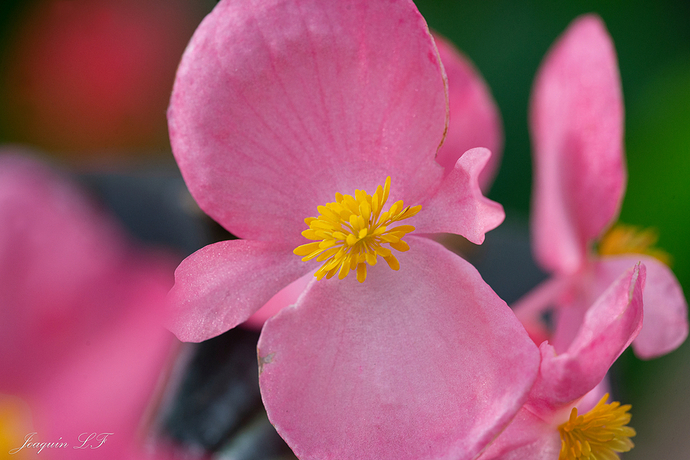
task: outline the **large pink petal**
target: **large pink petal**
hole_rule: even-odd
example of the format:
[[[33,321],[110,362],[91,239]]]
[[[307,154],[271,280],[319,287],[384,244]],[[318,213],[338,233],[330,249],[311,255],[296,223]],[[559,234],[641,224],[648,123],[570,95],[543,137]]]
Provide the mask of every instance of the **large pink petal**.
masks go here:
[[[206,246],[185,259],[175,271],[175,285],[170,292],[171,322],[169,326],[179,339],[184,341],[199,342],[218,335],[245,321],[280,290],[315,267],[310,263],[305,263],[289,249],[261,242],[242,240],[229,240]]]
[[[470,61],[458,51],[453,44],[434,33],[434,37],[448,80],[449,116],[448,131],[443,145],[437,154],[436,161],[445,168],[447,174],[453,170],[458,158],[469,149],[483,146],[492,152],[489,162],[479,176],[480,187],[485,193],[490,187],[499,167],[503,146],[503,134],[500,114],[487,85]]]
[[[484,241],[485,233],[495,228],[503,222],[505,214],[501,205],[483,196],[479,186],[478,179],[479,175],[489,160],[491,152],[483,148],[475,148],[464,153],[457,161],[454,169],[444,178],[435,194],[422,204],[422,211],[410,221],[418,233],[439,233],[443,232],[459,234],[463,236],[473,243],[480,244]]]
[[[547,55],[535,81],[531,106],[530,126],[533,141],[535,178],[532,225],[536,257],[542,266],[551,271],[573,273],[584,264],[589,243],[599,235],[617,215],[623,194],[626,177],[623,154],[623,107],[620,80],[614,47],[602,21],[596,16],[589,15],[576,19]]]
[[[636,265],[618,278],[597,300],[588,310],[578,334],[565,353],[556,354],[554,347],[545,342],[540,347],[542,358],[539,376],[530,394],[529,407],[541,414],[547,414],[573,403],[597,386],[602,380],[611,365],[637,335],[642,326],[642,292],[645,280],[645,265]]]
[[[378,460],[471,459],[506,425],[521,406],[538,367],[538,351],[506,304],[489,288],[470,264],[428,239],[410,236],[410,250],[398,256],[401,270],[394,272],[382,262],[369,270],[366,281],[360,285],[354,278],[323,280],[312,284],[296,305],[284,309],[265,324],[259,344],[261,392],[271,421],[301,460],[355,459],[374,458]]]
[[[410,205],[421,201],[436,187],[443,171],[433,159],[444,135],[447,115],[445,79],[433,40],[421,15],[411,1],[377,2],[362,0],[343,2],[276,0],[248,0],[244,1],[221,1],[198,28],[184,55],[177,74],[168,115],[171,140],[175,157],[193,196],[209,215],[241,238],[301,244],[300,232],[305,229],[303,218],[317,215],[317,206],[334,200],[335,193],[354,194],[355,188],[372,192],[391,175],[391,200],[405,199]]]
[[[647,269],[646,283],[643,296],[644,308],[644,324],[640,333],[632,345],[636,355],[644,359],[649,359],[663,355],[674,350],[683,343],[688,334],[688,310],[687,303],[681,287],[673,272],[664,264],[652,257],[641,255],[625,255],[627,256],[609,257],[601,259],[596,266],[596,278],[601,285],[617,277],[633,264],[642,261]]]

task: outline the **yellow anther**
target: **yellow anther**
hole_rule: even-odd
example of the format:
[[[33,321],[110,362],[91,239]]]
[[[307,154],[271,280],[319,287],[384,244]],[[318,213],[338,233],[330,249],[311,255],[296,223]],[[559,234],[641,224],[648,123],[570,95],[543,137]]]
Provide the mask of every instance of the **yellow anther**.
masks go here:
[[[636,435],[635,429],[627,426],[632,416],[628,412],[631,405],[620,406],[619,402],[605,403],[610,395],[606,394],[593,409],[583,415],[579,415],[576,408],[572,409],[569,420],[559,427],[562,444],[559,460],[618,460],[617,452],[626,452],[632,449],[634,445],[630,438]]]
[[[303,237],[315,241],[298,247],[293,251],[305,261],[315,258],[324,264],[316,271],[315,276],[319,279],[332,277],[337,273],[341,280],[355,269],[358,281],[364,282],[367,275],[366,265],[376,265],[378,255],[383,257],[391,269],[399,270],[399,263],[389,248],[381,245],[386,244],[400,252],[408,251],[409,245],[401,239],[416,228],[407,224],[394,227],[393,223],[412,217],[421,210],[421,206],[404,207],[403,200],[395,202],[388,211],[382,212],[390,191],[390,177],[388,176],[383,187],[379,185],[372,196],[361,190],[356,190],[354,196],[335,193],[335,202],[316,207],[320,216],[304,219],[309,229],[302,232]]]
[[[655,258],[667,265],[671,265],[671,256],[661,249],[655,247],[658,240],[658,234],[656,230],[652,229],[644,229],[634,226],[621,224],[617,224],[610,229],[601,239],[599,243],[598,251],[600,255],[646,254]]]

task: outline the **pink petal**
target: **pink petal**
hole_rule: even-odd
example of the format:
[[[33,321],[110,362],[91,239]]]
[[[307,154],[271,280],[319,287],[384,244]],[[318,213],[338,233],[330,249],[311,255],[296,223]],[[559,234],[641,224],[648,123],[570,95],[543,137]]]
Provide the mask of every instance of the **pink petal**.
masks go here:
[[[174,337],[160,323],[160,313],[150,308],[146,301],[133,301],[118,319],[111,323],[111,327],[96,336],[81,337],[86,345],[64,362],[59,371],[51,374],[50,379],[33,397],[32,411],[36,430],[44,440],[56,440],[61,436],[70,443],[69,454],[59,458],[79,459],[93,459],[93,449],[73,449],[82,433],[95,431],[114,433],[100,449],[98,459],[117,459],[126,458],[124,452],[134,449],[145,414],[161,375],[165,363],[171,356],[171,347]],[[158,297],[159,306],[163,304],[164,294]],[[46,379],[46,375],[36,377]]]
[[[540,345],[544,340],[548,340],[550,333],[543,319],[543,315],[558,306],[558,300],[571,289],[571,277],[551,277],[531,290],[511,306],[514,312],[525,328],[535,344]]]
[[[519,409],[534,378],[538,361],[536,349],[506,304],[488,287],[470,264],[429,239],[409,236],[410,251],[399,254],[400,270],[396,273],[382,263],[372,267],[362,285],[354,279],[316,281],[294,306],[286,308],[265,324],[259,344],[260,378],[263,398],[272,423],[301,460],[394,459],[471,459],[496,436]]]
[[[545,421],[524,408],[522,408],[506,429],[497,437],[477,460],[557,460],[561,447],[561,440],[558,431],[552,424]]]
[[[501,205],[483,196],[478,183],[479,175],[489,160],[491,152],[483,148],[475,148],[464,153],[458,160],[453,170],[443,179],[437,192],[422,204],[422,211],[410,223],[415,226],[418,233],[439,233],[443,232],[459,234],[476,244],[481,244],[484,240],[485,233],[497,227],[505,219],[505,214]]]
[[[447,113],[445,79],[434,43],[421,16],[411,1],[373,2],[366,0],[339,2],[276,0],[221,1],[198,28],[187,49],[178,70],[168,115],[171,140],[175,157],[193,196],[207,213],[233,233],[243,238],[287,243],[296,246],[302,242],[303,219],[317,214],[317,206],[334,200],[334,193],[353,194],[356,188],[372,193],[390,175],[392,179],[391,202],[401,199],[414,204],[422,201],[438,184],[443,172],[433,159],[445,132]]]
[[[0,336],[8,346],[0,347],[0,367],[13,371],[0,373],[0,392],[27,391],[36,384],[42,384],[46,376],[63,367],[68,356],[81,350],[87,337],[97,336],[129,308],[135,294],[152,299],[145,309],[155,309],[158,316],[171,282],[170,276],[174,267],[173,261],[149,253],[131,244],[110,216],[106,215],[79,190],[46,166],[15,151],[5,151],[0,154],[0,272]],[[29,366],[28,362],[41,362],[40,368]]]
[[[596,267],[597,280],[604,283],[617,277],[629,266],[640,261],[644,263],[647,269],[646,283],[643,296],[644,308],[644,324],[640,333],[633,343],[633,348],[638,356],[644,359],[651,359],[673,351],[684,342],[688,334],[688,310],[687,303],[681,287],[673,273],[666,265],[651,257],[642,255],[627,255],[618,257],[607,257],[600,260]]]
[[[256,330],[261,330],[265,322],[276,314],[285,307],[290,305],[294,305],[299,297],[306,289],[308,284],[316,279],[311,272],[295,281],[291,283],[276,294],[263,306],[244,322],[242,326]]]
[[[469,149],[477,147],[485,147],[492,152],[489,162],[479,176],[479,181],[482,191],[487,192],[491,185],[499,167],[503,145],[503,137],[502,124],[499,111],[486,83],[470,61],[456,49],[453,44],[437,34],[433,35],[448,79],[449,117],[448,131],[443,145],[437,154],[436,161],[446,169],[446,175],[452,171],[458,158]]]
[[[613,44],[601,20],[592,14],[576,19],[547,55],[536,79],[532,98],[530,123],[534,149],[535,179],[532,226],[537,260],[548,270],[573,274],[584,264],[589,244],[605,229],[618,213],[626,179],[622,146],[623,138],[623,106],[619,73]]]
[[[216,336],[238,325],[246,320],[279,291],[293,281],[315,267],[310,263],[302,262],[300,258],[292,253],[292,248],[284,248],[262,242],[242,240],[231,240],[208,245],[186,258],[175,271],[175,284],[169,295],[172,321],[169,327],[181,341],[199,342]]]
[[[600,383],[611,365],[637,335],[642,326],[642,291],[645,280],[645,270],[644,265],[639,264],[625,272],[606,290],[588,310],[578,334],[566,352],[557,355],[551,344],[543,343],[540,348],[542,357],[540,373],[530,395],[529,407],[539,413],[551,413],[578,400]]]
[[[578,413],[583,414],[591,410],[602,398],[606,393],[611,394],[611,387],[609,382],[608,373],[607,376],[595,387],[580,399],[577,404]]]
[[[40,453],[51,458],[94,458],[93,448],[82,451],[72,449],[81,433],[94,431],[117,433],[95,455],[100,459],[123,459],[134,446],[144,413],[170,354],[173,337],[162,325],[166,295],[170,287],[173,264],[158,254],[153,255],[127,241],[111,219],[55,172],[33,160],[15,155],[0,155],[0,314],[0,336],[4,340],[0,352],[0,393],[15,393],[29,404],[34,428],[43,442],[65,441],[70,444],[69,451]]]

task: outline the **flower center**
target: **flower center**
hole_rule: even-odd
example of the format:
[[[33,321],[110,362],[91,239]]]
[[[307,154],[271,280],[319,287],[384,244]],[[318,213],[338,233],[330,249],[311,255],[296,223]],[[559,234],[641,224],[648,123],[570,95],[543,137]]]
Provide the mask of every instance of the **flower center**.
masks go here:
[[[376,265],[378,256],[382,256],[392,270],[399,270],[399,262],[385,244],[401,252],[408,251],[409,245],[401,239],[415,229],[409,225],[390,226],[395,222],[403,220],[413,216],[421,210],[421,205],[404,207],[402,199],[393,204],[388,211],[381,212],[388,198],[390,189],[390,177],[387,178],[383,187],[379,185],[372,196],[361,190],[356,190],[354,196],[335,193],[335,202],[318,207],[319,216],[304,219],[309,228],[301,233],[308,239],[316,241],[296,247],[294,254],[303,256],[302,261],[314,259],[324,264],[315,272],[316,279],[331,278],[337,273],[340,279],[344,279],[350,271],[356,269],[358,282],[364,282],[367,274],[366,264]]]
[[[618,224],[613,227],[604,235],[599,243],[598,251],[600,255],[645,254],[656,258],[666,265],[670,265],[671,261],[671,256],[661,249],[654,247],[658,240],[658,233],[653,229],[643,229],[634,226]]]
[[[636,435],[635,429],[627,426],[632,416],[627,411],[632,407],[628,405],[621,406],[618,402],[606,404],[609,395],[605,394],[595,407],[585,414],[578,416],[577,409],[573,408],[568,421],[559,427],[562,444],[559,460],[577,460],[618,459],[616,452],[626,452],[632,449],[634,445],[630,438]]]

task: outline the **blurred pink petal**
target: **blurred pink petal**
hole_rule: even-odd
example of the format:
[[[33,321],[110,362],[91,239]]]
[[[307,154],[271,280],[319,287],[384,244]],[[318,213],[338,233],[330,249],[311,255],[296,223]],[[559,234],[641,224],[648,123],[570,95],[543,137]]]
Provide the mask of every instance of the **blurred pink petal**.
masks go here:
[[[420,459],[473,458],[502,428],[524,401],[519,396],[531,386],[538,357],[535,348],[510,310],[483,281],[471,265],[426,238],[410,238],[411,250],[400,256],[401,266],[398,274],[382,266],[373,267],[365,284],[352,279],[315,282],[295,306],[287,308],[266,323],[259,344],[262,395],[272,422],[301,459]]]
[[[500,114],[487,85],[469,60],[458,51],[453,44],[437,34],[433,34],[448,81],[449,117],[448,130],[444,143],[437,153],[436,161],[445,168],[447,175],[453,170],[458,159],[465,152],[476,147],[485,147],[493,153],[479,177],[479,183],[483,192],[487,192],[493,182],[499,166],[503,147],[503,134]]]
[[[652,257],[641,255],[630,254],[625,256],[613,257],[605,257],[599,260],[596,266],[597,281],[602,285],[614,278],[632,264],[642,261],[647,268],[646,284],[643,297],[644,309],[644,324],[640,333],[633,343],[633,348],[637,356],[643,359],[651,359],[668,353],[676,349],[684,342],[688,335],[687,302],[678,281],[672,271],[664,264]]]
[[[6,151],[0,158],[0,305],[3,317],[0,333],[5,344],[0,351],[0,366],[11,371],[0,374],[0,392],[15,394],[27,402],[31,409],[34,428],[43,442],[55,442],[61,437],[73,446],[78,444],[78,438],[83,432],[114,433],[98,453],[99,458],[128,458],[129,453],[138,452],[136,443],[144,412],[171,352],[172,336],[163,327],[164,301],[171,283],[172,261],[166,256],[146,252],[130,243],[113,222],[74,188],[49,169],[35,161]],[[94,453],[70,448],[68,452],[54,451],[51,458],[84,458]],[[16,439],[19,448],[23,439]]]
[[[532,223],[535,255],[544,268],[557,273],[573,274],[585,263],[590,245],[616,217],[621,204],[626,177],[622,148],[623,138],[623,106],[620,80],[614,46],[602,22],[597,16],[587,15],[575,20],[547,55],[536,78],[533,93],[530,124],[534,149],[535,181]]]

